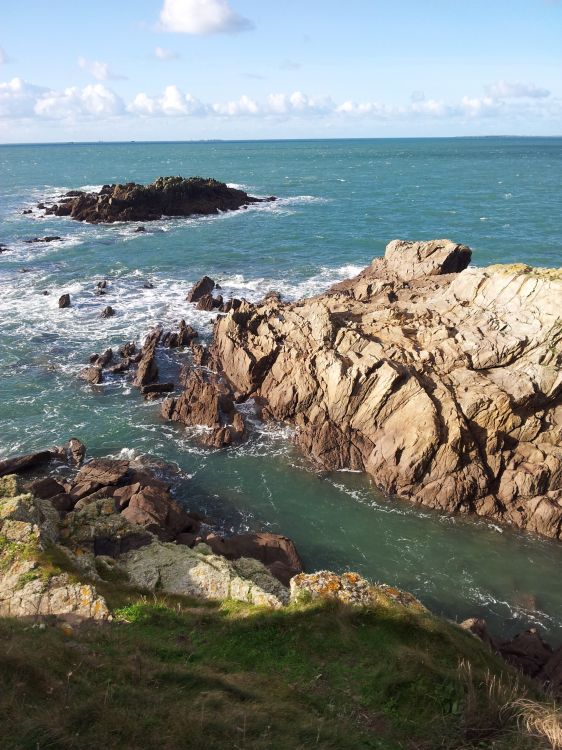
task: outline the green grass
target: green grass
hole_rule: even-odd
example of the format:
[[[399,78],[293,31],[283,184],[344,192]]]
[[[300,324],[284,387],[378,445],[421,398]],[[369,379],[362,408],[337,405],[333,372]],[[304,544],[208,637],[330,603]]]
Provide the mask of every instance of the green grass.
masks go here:
[[[299,748],[410,750],[485,748],[507,750],[542,747],[499,716],[502,688],[491,705],[490,676],[511,695],[524,694],[512,671],[485,650],[477,640],[444,621],[398,607],[353,610],[331,602],[301,604],[274,611],[228,601],[220,605],[176,599],[147,601],[124,589],[118,594],[121,604],[112,623],[80,626],[70,637],[54,624],[42,629],[21,621],[0,620],[0,747],[4,750],[91,750],[121,748],[128,750],[180,750],[184,748],[293,750]]]

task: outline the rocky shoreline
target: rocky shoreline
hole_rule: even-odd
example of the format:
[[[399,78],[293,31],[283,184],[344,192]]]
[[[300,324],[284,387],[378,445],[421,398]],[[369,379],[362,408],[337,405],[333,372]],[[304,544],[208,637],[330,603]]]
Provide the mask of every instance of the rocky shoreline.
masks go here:
[[[514,266],[468,267],[472,251],[451,241],[405,242],[396,240],[387,246],[385,258],[377,259],[355,278],[338,284],[319,296],[288,304],[273,296],[256,305],[245,302],[239,309],[217,319],[212,350],[213,366],[231,386],[236,402],[253,398],[261,405],[262,417],[296,425],[298,442],[304,453],[328,470],[349,468],[368,472],[382,491],[449,513],[471,513],[560,540],[562,523],[562,270]]]
[[[62,446],[0,462],[0,615],[42,622],[54,618],[73,627],[85,621],[111,621],[112,611],[100,589],[114,583],[146,594],[150,592],[212,600],[232,599],[251,604],[275,608],[318,597],[338,600],[348,606],[384,608],[388,603],[421,614],[427,610],[413,595],[382,583],[372,584],[356,573],[337,574],[326,571],[305,573],[295,545],[288,538],[267,532],[220,537],[205,520],[190,511],[173,497],[172,483],[163,479],[173,467],[155,463],[95,457],[85,461],[86,448],[75,438]],[[562,691],[562,647],[553,650],[533,628],[505,642],[491,637],[483,620],[473,618],[459,624],[493,651],[556,696]]]
[[[184,178],[179,177],[161,177],[147,186],[134,183],[104,185],[99,192],[89,192],[74,190],[67,192],[57,203],[51,204],[39,203],[37,207],[47,215],[63,216],[90,223],[104,223],[140,221],[153,221],[166,217],[187,217],[197,215],[209,215],[221,212],[238,210],[252,204],[276,200],[273,196],[265,199],[253,197],[241,190],[229,187],[225,184],[214,179],[197,177]],[[141,226],[138,231],[144,231]]]

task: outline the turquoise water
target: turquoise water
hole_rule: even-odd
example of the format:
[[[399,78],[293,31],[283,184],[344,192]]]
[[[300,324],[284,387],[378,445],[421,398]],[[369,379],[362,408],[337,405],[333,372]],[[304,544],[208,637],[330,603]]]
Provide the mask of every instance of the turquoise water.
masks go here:
[[[266,527],[294,538],[308,568],[355,569],[372,578],[410,589],[431,608],[454,619],[483,614],[497,632],[512,632],[531,622],[539,624],[553,641],[562,640],[562,593],[557,574],[562,562],[562,546],[482,522],[445,516],[379,495],[365,476],[346,472],[320,474],[291,444],[290,429],[254,423],[249,441],[238,449],[215,452],[199,448],[193,434],[160,419],[158,404],[141,402],[137,392],[118,377],[94,391],[75,377],[91,353],[141,336],[157,321],[169,326],[184,318],[209,337],[213,315],[193,310],[184,299],[192,281],[206,273],[218,280],[226,293],[255,300],[272,288],[292,299],[312,294],[360,270],[394,238],[448,237],[472,246],[474,264],[521,261],[536,265],[561,265],[562,139],[490,139],[385,140],[0,146],[0,242],[12,250],[0,255],[0,456],[40,448],[75,435],[87,444],[91,455],[151,453],[179,465],[183,475],[177,494],[192,509],[202,510],[228,530]],[[92,226],[22,211],[65,190],[117,181],[147,182],[166,174],[213,176],[259,195],[276,194],[280,201],[213,218],[171,220],[147,224],[143,235],[126,225]],[[62,243],[25,244],[25,238],[61,234]],[[94,297],[94,284],[104,277],[111,281],[106,297]],[[71,292],[73,308],[60,311],[56,301],[62,292]],[[115,318],[100,320],[99,310],[109,303],[117,310]],[[173,372],[175,361],[163,365]],[[155,288],[142,288],[147,279]]]

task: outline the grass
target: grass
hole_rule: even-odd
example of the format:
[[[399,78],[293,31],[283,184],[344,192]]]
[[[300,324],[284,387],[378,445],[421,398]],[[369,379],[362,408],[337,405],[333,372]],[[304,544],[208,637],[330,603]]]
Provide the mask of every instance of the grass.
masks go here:
[[[331,602],[303,603],[275,611],[232,602],[214,604],[177,599],[146,599],[112,583],[118,608],[113,622],[100,626],[82,625],[70,635],[54,624],[41,628],[16,620],[0,620],[0,747],[4,750],[97,750],[101,748],[180,750],[187,748],[262,750],[291,750],[299,748],[410,750],[485,748],[508,750],[547,747],[516,718],[522,713],[501,711],[505,702],[534,697],[530,689],[468,633],[429,615],[397,607],[353,609]]]

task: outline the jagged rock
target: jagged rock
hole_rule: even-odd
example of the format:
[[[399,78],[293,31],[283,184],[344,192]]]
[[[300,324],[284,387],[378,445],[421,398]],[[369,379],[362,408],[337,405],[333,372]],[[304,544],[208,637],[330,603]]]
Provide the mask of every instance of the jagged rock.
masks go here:
[[[242,206],[262,201],[213,179],[172,177],[160,177],[154,182],[146,186],[133,183],[110,185],[104,186],[100,192],[70,191],[60,202],[45,209],[45,213],[60,216],[69,216],[74,219],[94,223],[110,223],[118,221],[155,221],[165,216],[184,216],[216,214],[220,211],[238,210]],[[36,239],[31,241],[48,241]]]
[[[80,379],[84,380],[89,383],[93,385],[100,384],[103,380],[103,375],[102,368],[98,366],[89,366],[80,370],[79,375]]]
[[[132,523],[144,528],[165,541],[172,541],[179,533],[192,531],[199,526],[176,501],[171,498],[167,490],[149,486],[141,488],[131,496],[126,508],[122,512],[122,516]]]
[[[461,628],[471,633],[480,640],[487,644],[489,648],[495,651],[497,650],[497,645],[491,636],[489,632],[487,624],[484,619],[473,617],[475,618],[470,618],[460,623]]]
[[[100,355],[94,354],[90,356],[90,362],[100,368],[104,368],[112,362],[113,358],[113,351],[110,347]]]
[[[367,471],[383,490],[447,512],[471,512],[559,539],[562,531],[562,342],[562,270],[534,269],[522,265],[467,268],[469,249],[444,239],[425,243],[391,242],[383,259],[377,259],[358,276],[304,302],[251,305],[247,302],[216,321],[212,360],[233,387],[236,401],[254,397],[263,407],[263,417],[296,424],[298,445],[328,470],[347,468]]]
[[[162,414],[165,418],[191,426],[204,426],[211,429],[201,437],[204,443],[211,446],[221,447],[243,439],[245,429],[242,415],[235,411],[232,396],[228,387],[220,378],[202,371],[187,369],[182,376],[184,390],[179,397],[166,399],[162,405]]]
[[[100,315],[101,318],[107,318],[111,317],[115,315],[115,310],[110,306],[106,306],[102,311]]]
[[[206,294],[199,298],[198,303],[197,301],[196,307],[198,310],[207,311],[211,311],[217,306],[216,301],[211,294]]]
[[[206,275],[194,284],[194,285],[186,297],[186,301],[194,303],[199,301],[203,297],[211,294],[211,293],[215,287],[215,281]]]
[[[120,558],[119,563],[133,585],[152,591],[157,589],[168,593],[216,600],[228,598],[264,606],[280,607],[288,602],[289,591],[257,561],[243,558],[234,562],[229,562],[225,558],[212,554],[208,546],[200,544],[194,549],[181,545],[157,542],[145,547],[128,553]]]
[[[129,470],[129,461],[103,458],[96,458],[83,465],[75,477],[75,484],[80,484],[86,482],[92,482],[97,483],[101,486],[116,485],[126,477]]]
[[[214,552],[232,560],[242,557],[250,557],[263,563],[270,572],[287,587],[293,576],[303,571],[303,565],[293,542],[286,537],[268,532],[253,533],[239,534],[228,537],[223,537],[212,534],[207,535],[204,541]]]
[[[158,369],[155,358],[155,351],[163,331],[159,328],[155,328],[146,336],[134,381],[134,385],[138,387],[148,385],[158,380]]]
[[[178,332],[170,332],[162,337],[162,344],[172,348],[186,346],[190,346],[194,339],[198,337],[197,331],[191,326],[186,324],[185,320],[181,320]]]
[[[129,342],[123,345],[119,350],[119,355],[123,358],[128,358],[136,353],[136,344],[133,340],[133,342]]]
[[[64,293],[66,294],[61,295],[58,301],[58,304],[59,308],[67,308],[71,306],[71,299],[69,293]]]
[[[174,383],[155,383],[153,384],[141,387],[141,394],[145,396],[152,395],[158,395],[171,392],[174,390]]]

